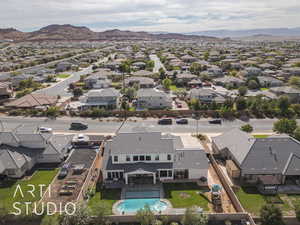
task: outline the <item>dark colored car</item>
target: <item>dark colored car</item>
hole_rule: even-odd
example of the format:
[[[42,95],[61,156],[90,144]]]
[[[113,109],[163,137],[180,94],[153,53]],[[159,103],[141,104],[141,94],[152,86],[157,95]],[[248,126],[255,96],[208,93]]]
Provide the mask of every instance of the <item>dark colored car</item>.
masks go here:
[[[71,123],[70,129],[75,130],[80,130],[87,129],[88,128],[88,124],[87,123],[79,122],[75,122]]]
[[[221,119],[216,119],[214,120],[210,120],[209,123],[212,124],[222,124],[222,123]]]
[[[69,171],[70,165],[71,164],[64,164],[61,169],[58,175],[58,179],[64,179],[67,175]]]
[[[176,122],[178,124],[188,124],[188,119],[182,118],[181,119],[177,119]]]
[[[162,119],[161,118],[158,122],[158,124],[163,125],[171,125],[173,123],[172,119],[166,118]]]

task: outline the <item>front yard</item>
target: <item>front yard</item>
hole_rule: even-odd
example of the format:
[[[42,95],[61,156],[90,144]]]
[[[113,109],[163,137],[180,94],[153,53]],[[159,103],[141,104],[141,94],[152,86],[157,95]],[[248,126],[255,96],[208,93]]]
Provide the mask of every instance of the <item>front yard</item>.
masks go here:
[[[21,180],[13,180],[5,181],[0,184],[0,202],[1,206],[8,210],[12,210],[14,202],[35,202],[41,199],[40,193],[40,189],[39,185],[45,185],[43,188],[43,194],[46,189],[52,181],[59,169],[53,169],[51,170],[38,170],[34,173],[32,177],[28,179],[26,177]],[[33,188],[27,185],[34,185],[35,191],[33,192],[34,196],[27,192]],[[22,191],[23,197],[20,190],[16,191],[16,189],[19,186]],[[15,191],[17,194],[14,195]]]
[[[115,203],[119,200],[121,199],[121,189],[104,189],[100,191],[95,193],[95,195],[89,200],[88,205],[93,212],[94,212],[97,210],[97,206],[102,203],[102,204],[106,204],[105,205],[109,211],[109,214],[112,214],[112,208],[114,204]]]
[[[198,185],[194,183],[176,184],[178,183],[174,184],[164,184],[165,198],[169,200],[174,208],[184,208],[193,206],[197,206],[202,207],[204,211],[208,211],[209,209],[208,205],[209,203],[208,194],[207,190],[204,189],[198,186]]]
[[[236,194],[246,211],[254,215],[259,215],[261,207],[267,204],[273,204],[281,209],[284,215],[289,216],[293,215],[296,204],[299,204],[300,196],[300,195],[290,195],[282,194],[270,196],[263,195],[258,192],[256,188],[241,187],[236,193]]]

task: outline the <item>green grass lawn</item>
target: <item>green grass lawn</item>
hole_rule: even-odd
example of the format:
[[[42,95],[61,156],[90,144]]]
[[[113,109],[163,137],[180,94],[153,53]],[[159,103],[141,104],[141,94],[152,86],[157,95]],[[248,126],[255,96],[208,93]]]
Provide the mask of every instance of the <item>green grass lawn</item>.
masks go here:
[[[273,204],[281,209],[284,215],[289,215],[293,210],[294,206],[290,205],[286,198],[289,195],[284,195],[280,194],[280,195],[269,196],[263,195],[258,192],[256,188],[241,187],[236,193],[236,194],[246,211],[250,213],[255,215],[259,215],[261,207],[267,204]],[[295,202],[300,200],[300,195],[298,196],[297,194],[296,198],[294,195]]]
[[[204,211],[208,211],[209,210],[208,205],[209,201],[204,192],[207,191],[198,186],[194,183],[187,183],[185,184],[164,184],[165,198],[169,200],[174,208],[183,208],[195,206],[195,205],[201,207]],[[202,194],[197,193],[197,192],[201,192]]]
[[[57,78],[65,79],[69,77],[71,75],[69,74],[65,74],[64,73],[56,75]]]
[[[3,184],[0,184],[0,200],[1,198],[0,204],[7,209],[10,210],[13,208],[13,203],[16,202],[35,202],[39,200],[40,200],[40,189],[38,185],[45,185],[48,187],[57,173],[59,169],[55,169],[51,170],[37,170],[31,178],[27,180],[7,181]],[[30,193],[26,192],[30,190],[32,188],[27,185],[35,185],[34,198]],[[14,194],[18,185],[21,187],[24,197],[22,197],[21,193],[18,191],[14,199]],[[47,187],[43,187],[43,191],[45,191]]]
[[[183,88],[179,88],[175,85],[171,85],[170,88],[170,90],[174,92],[178,91],[181,92],[179,91],[184,91],[187,89]]]
[[[270,136],[268,135],[253,135],[254,138],[268,138]]]
[[[112,208],[114,203],[121,199],[121,189],[104,189],[96,193],[90,200],[89,199],[88,205],[94,213],[97,208],[97,205],[101,203],[105,204],[110,211],[109,212],[111,215],[112,213]]]
[[[260,88],[261,91],[265,91],[269,90],[269,88]]]

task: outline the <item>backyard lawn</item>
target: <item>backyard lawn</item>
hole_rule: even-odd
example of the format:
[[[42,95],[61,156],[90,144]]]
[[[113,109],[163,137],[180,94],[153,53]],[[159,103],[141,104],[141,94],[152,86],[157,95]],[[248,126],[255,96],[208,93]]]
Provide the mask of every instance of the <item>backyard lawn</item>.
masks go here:
[[[55,76],[58,78],[65,79],[69,77],[71,75],[69,74],[59,74]]]
[[[179,91],[184,91],[187,89],[183,88],[179,88],[175,86],[177,85],[171,85],[170,88],[170,90],[174,92],[178,91],[181,92]]]
[[[208,205],[209,201],[205,193],[206,190],[203,189],[196,184],[194,183],[188,183],[184,184],[164,184],[165,198],[169,200],[174,208],[184,208],[188,207],[195,206],[195,205],[201,207],[204,211],[208,211],[209,210]]]
[[[295,206],[297,201],[297,199],[299,203],[300,197],[300,195],[289,195],[281,194],[272,196],[268,196],[262,195],[258,192],[256,188],[248,188],[242,187],[236,193],[236,194],[246,211],[250,213],[255,215],[259,215],[259,214],[261,207],[267,204],[273,204],[278,207],[282,210],[284,215],[293,215]]]
[[[268,138],[270,136],[268,135],[253,135],[254,138]]]
[[[121,199],[121,189],[104,189],[100,191],[95,193],[95,195],[89,200],[88,205],[91,209],[93,211],[95,211],[97,209],[97,205],[98,205],[101,203],[105,204],[110,211],[109,212],[111,215],[112,213],[112,208],[114,203]]]
[[[13,181],[5,181],[5,183],[4,184],[0,184],[0,199],[1,199],[0,203],[2,207],[4,207],[9,210],[13,208],[13,203],[16,202],[34,202],[40,200],[41,196],[40,195],[40,189],[39,185],[46,185],[46,187],[43,187],[43,193],[52,181],[58,171],[57,169],[52,169],[54,170],[37,170],[29,180],[25,178],[21,180]],[[32,193],[36,196],[32,196],[30,193],[26,192],[32,189],[27,185],[34,185],[36,190]],[[18,185],[20,185],[24,198],[21,194],[19,190],[14,198],[14,194]]]

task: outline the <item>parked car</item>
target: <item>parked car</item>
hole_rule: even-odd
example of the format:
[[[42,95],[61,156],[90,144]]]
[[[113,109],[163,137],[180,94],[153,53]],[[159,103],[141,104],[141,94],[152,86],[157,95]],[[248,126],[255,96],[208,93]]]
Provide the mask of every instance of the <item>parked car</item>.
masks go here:
[[[181,119],[177,119],[176,122],[178,124],[188,124],[188,119],[182,118]]]
[[[52,132],[52,128],[44,127],[39,127],[38,130],[40,133],[51,133]]]
[[[173,123],[172,119],[168,118],[162,118],[164,119],[160,119],[158,122],[158,124],[163,125],[171,125]]]
[[[67,175],[69,171],[70,165],[71,164],[64,164],[61,169],[58,175],[58,179],[64,179]]]
[[[212,124],[222,124],[222,123],[221,119],[216,119],[214,120],[210,120],[209,123]]]
[[[79,122],[75,122],[71,123],[70,129],[75,130],[80,130],[87,129],[88,128],[88,124],[87,123]]]

